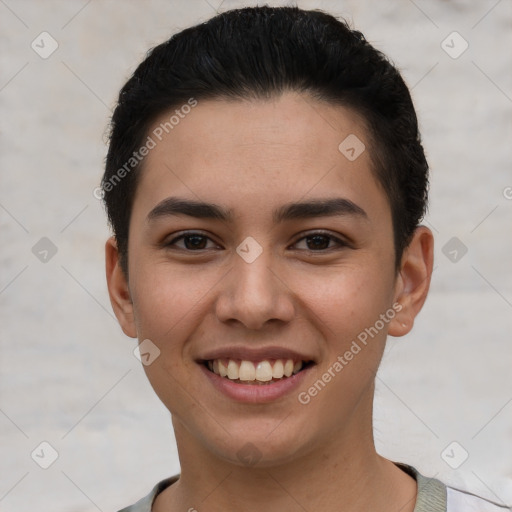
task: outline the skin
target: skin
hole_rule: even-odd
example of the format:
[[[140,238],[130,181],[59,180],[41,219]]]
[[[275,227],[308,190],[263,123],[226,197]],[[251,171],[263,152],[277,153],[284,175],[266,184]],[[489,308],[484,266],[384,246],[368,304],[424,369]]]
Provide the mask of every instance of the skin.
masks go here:
[[[181,467],[181,479],[159,495],[152,510],[251,511],[306,510],[343,511],[413,511],[417,491],[414,479],[376,453],[373,440],[372,411],[375,377],[388,335],[401,336],[410,331],[428,293],[433,261],[433,237],[428,227],[418,227],[396,273],[390,205],[371,170],[371,145],[362,120],[350,109],[319,102],[303,94],[289,92],[270,100],[233,101],[211,100],[201,102],[147,156],[134,201],[130,225],[128,281],[122,271],[114,237],[106,242],[107,281],[112,305],[124,333],[131,337],[150,340],[161,350],[159,358],[144,368],[154,390],[172,414]],[[306,406],[298,401],[297,391],[268,404],[238,404],[213,388],[195,360],[208,349],[230,346],[281,346],[311,355],[316,362],[298,391],[307,391],[350,346],[352,341],[397,302],[402,308],[379,332]],[[273,223],[272,211],[288,202],[334,197],[347,198],[366,212],[366,217],[350,214]],[[147,215],[157,204],[171,196],[215,203],[233,211],[232,222],[183,216],[164,216],[148,222]],[[355,161],[349,161],[337,147],[351,133],[366,144],[366,149]],[[235,250],[248,235],[258,241],[263,253],[249,264]],[[182,239],[173,246],[164,246],[188,229],[206,236],[199,251]],[[256,465],[243,464],[236,453],[250,441],[261,457]],[[348,243],[340,247],[333,238],[305,239],[320,229]]]

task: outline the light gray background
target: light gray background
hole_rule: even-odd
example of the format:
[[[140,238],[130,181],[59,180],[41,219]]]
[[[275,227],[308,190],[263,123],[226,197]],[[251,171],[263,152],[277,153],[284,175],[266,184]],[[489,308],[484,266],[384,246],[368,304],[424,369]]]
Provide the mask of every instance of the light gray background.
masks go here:
[[[104,278],[103,244],[109,233],[101,203],[92,194],[102,175],[107,122],[120,88],[148,50],[177,31],[213,16],[221,0],[140,1],[100,0],[45,1],[0,0],[0,194],[1,248],[0,507],[2,511],[114,511],[144,496],[157,481],[180,471],[169,414],[152,391],[133,352],[137,342],[124,336],[112,314]],[[432,171],[431,206],[427,221],[436,235],[436,258],[431,293],[412,333],[403,339],[390,338],[377,383],[374,431],[379,452],[391,459],[411,463],[423,473],[498,501],[512,502],[512,228],[512,126],[512,1],[310,1],[296,2],[302,8],[320,8],[346,17],[378,48],[387,53],[400,68],[413,94]],[[30,46],[43,30],[49,32],[60,46],[48,59],[41,58]],[[30,456],[43,440],[51,443],[59,458],[45,471]],[[458,469],[452,469],[440,454],[455,440],[470,454]],[[455,60],[440,45],[455,30],[470,44],[467,50]],[[43,237],[48,237],[59,251],[44,264],[31,249]],[[451,262],[442,249],[455,236],[469,249],[459,261]],[[257,3],[225,0],[220,11]],[[448,452],[452,461],[461,457],[461,447]],[[450,37],[445,44],[461,49],[460,42]],[[39,448],[40,462],[50,453]]]

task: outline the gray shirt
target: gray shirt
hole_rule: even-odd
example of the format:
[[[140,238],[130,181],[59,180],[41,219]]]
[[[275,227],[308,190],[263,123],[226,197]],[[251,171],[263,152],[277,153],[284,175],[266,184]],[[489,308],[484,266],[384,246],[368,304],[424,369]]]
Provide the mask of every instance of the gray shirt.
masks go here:
[[[511,507],[497,504],[467,492],[447,486],[439,480],[423,476],[413,467],[409,465],[395,462],[397,466],[416,480],[418,489],[414,512],[503,512],[512,511]],[[159,482],[148,495],[129,507],[124,508],[118,512],[151,512],[152,506],[156,498],[160,493],[179,479],[179,474]]]

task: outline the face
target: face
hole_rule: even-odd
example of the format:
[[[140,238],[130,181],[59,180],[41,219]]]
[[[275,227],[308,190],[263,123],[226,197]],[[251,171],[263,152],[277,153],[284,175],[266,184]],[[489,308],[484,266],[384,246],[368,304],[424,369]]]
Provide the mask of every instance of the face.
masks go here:
[[[314,101],[303,94],[287,93],[276,99],[231,102],[218,100],[202,101],[149,151],[135,196],[130,224],[128,282],[122,276],[113,239],[107,243],[107,273],[113,306],[125,333],[147,343],[156,359],[144,368],[154,390],[172,414],[177,439],[225,461],[242,464],[248,454],[269,467],[343,440],[370,437],[373,384],[388,332],[399,336],[409,330],[426,294],[425,286],[418,292],[422,268],[406,258],[400,274],[396,275],[391,212],[386,196],[371,171],[371,145],[360,118],[351,110]],[[349,136],[355,136],[367,147],[355,160],[349,147],[340,152],[339,145]],[[425,242],[415,242],[411,254],[426,256]],[[167,114],[155,122],[154,129],[169,118]]]

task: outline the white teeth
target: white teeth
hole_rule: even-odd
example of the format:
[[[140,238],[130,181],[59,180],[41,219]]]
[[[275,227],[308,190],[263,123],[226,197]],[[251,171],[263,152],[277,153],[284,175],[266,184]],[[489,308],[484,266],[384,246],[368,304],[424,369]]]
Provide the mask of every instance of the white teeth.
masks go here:
[[[255,374],[255,379],[260,381],[265,382],[272,380],[273,376],[272,368],[269,362],[265,360],[259,363],[258,363]]]
[[[227,367],[223,364],[222,360],[215,360],[218,361],[218,372],[222,378],[227,376]],[[217,373],[216,371],[215,373]]]
[[[294,375],[303,369],[303,361],[297,361],[295,362],[291,359],[284,360],[280,359],[275,360],[273,366],[269,360],[265,360],[261,361],[256,364],[251,361],[245,360],[218,359],[208,361],[207,365],[210,370],[221,377],[226,377],[231,380],[238,380],[248,382],[258,381],[259,382],[269,382],[275,379],[280,379]]]
[[[272,374],[273,378],[282,378],[284,375],[284,366],[282,360],[277,360],[274,365]]]
[[[256,370],[253,363],[249,361],[243,360],[240,365],[239,372],[239,379],[245,381],[251,381],[255,380],[256,376]]]
[[[227,377],[231,380],[237,380],[239,377],[239,367],[237,363],[233,360],[229,360],[227,370]]]

